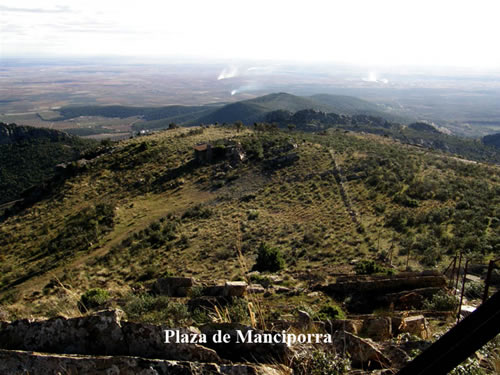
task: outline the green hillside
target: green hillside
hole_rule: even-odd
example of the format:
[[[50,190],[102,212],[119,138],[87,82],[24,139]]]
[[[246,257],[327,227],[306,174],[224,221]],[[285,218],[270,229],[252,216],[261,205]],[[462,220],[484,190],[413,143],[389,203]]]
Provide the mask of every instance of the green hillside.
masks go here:
[[[485,136],[482,138],[482,142],[486,145],[494,147],[498,149],[500,149],[500,133],[495,133],[497,134],[493,134]]]
[[[83,153],[94,148],[97,143],[93,141],[85,140],[54,130],[0,123],[0,204],[19,199],[23,191],[33,186],[38,185],[55,174],[55,165],[78,159]]]
[[[346,96],[321,94],[308,97],[297,96],[285,93],[275,93],[256,98],[229,104],[199,119],[200,123],[232,123],[236,121],[241,121],[246,124],[251,124],[255,122],[263,121],[268,113],[279,110],[293,112],[309,109],[327,112],[334,112],[344,114],[373,114],[384,115],[378,110],[376,105],[357,98]]]
[[[0,234],[0,298],[2,308],[14,316],[73,314],[77,308],[74,298],[91,288],[106,288],[114,303],[126,309],[162,275],[192,276],[209,284],[220,280],[237,280],[243,277],[242,260],[250,270],[254,265],[261,245],[278,250],[285,268],[278,272],[290,288],[304,288],[312,281],[331,280],[336,273],[354,271],[354,264],[361,260],[375,260],[382,269],[392,268],[396,272],[406,269],[407,263],[413,269],[444,268],[457,251],[473,252],[483,259],[500,256],[499,218],[500,176],[498,167],[465,162],[375,135],[347,133],[332,129],[322,135],[261,129],[238,131],[224,126],[173,130],[121,142],[80,168],[50,192],[23,210],[3,218]],[[278,294],[263,301],[268,311],[276,316],[293,312],[289,306],[297,304],[318,309],[313,297],[297,297],[292,304],[289,296]],[[195,162],[193,146],[201,142],[211,142],[214,157],[206,163]],[[226,152],[239,146],[246,157],[240,163]]]
[[[342,114],[361,114],[382,115],[382,112],[376,104],[360,99],[356,97],[339,95],[322,94],[318,94],[310,97],[314,102],[323,104],[327,107],[326,111]]]
[[[322,94],[309,97],[304,97],[283,93],[275,93],[267,95],[224,105],[218,104],[195,106],[182,106],[176,105],[161,107],[102,106],[90,106],[64,107],[59,110],[60,116],[56,118],[46,119],[46,121],[60,121],[72,119],[82,116],[96,116],[114,118],[126,118],[139,115],[142,119],[133,125],[134,130],[148,129],[149,130],[167,128],[170,123],[190,125],[222,123],[233,123],[237,121],[242,121],[246,124],[263,121],[267,113],[278,110],[294,112],[306,109],[310,109],[351,115],[356,114],[384,115],[375,104],[354,97]],[[83,134],[80,130],[75,130],[76,134]],[[86,131],[90,134],[96,134],[96,131]]]

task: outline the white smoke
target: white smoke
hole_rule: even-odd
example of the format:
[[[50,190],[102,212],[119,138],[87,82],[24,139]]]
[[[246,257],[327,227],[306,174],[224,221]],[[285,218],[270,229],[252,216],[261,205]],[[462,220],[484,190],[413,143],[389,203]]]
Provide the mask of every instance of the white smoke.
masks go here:
[[[217,79],[219,80],[237,77],[244,76],[250,76],[248,75],[255,76],[264,75],[273,73],[277,70],[276,66],[254,66],[246,68],[238,67],[231,65],[224,68],[219,75]]]
[[[217,78],[219,80],[231,78],[235,77],[239,75],[239,71],[237,67],[233,66],[229,66],[229,67],[224,68]]]
[[[253,82],[254,83],[249,83],[232,90],[231,93],[232,96],[244,92],[249,92],[254,91],[261,90],[265,87],[263,85],[259,83]]]
[[[384,78],[378,78],[378,77],[377,73],[373,72],[373,71],[369,73],[368,77],[363,78],[362,80],[366,82],[380,83],[387,84],[389,83],[389,80]]]

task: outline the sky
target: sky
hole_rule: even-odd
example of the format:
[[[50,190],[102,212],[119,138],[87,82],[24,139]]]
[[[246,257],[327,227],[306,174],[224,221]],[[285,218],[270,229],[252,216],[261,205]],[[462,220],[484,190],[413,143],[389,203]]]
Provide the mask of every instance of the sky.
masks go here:
[[[500,34],[500,2],[496,0],[421,0],[417,1],[397,0],[309,0],[305,1],[257,0],[250,1],[230,0],[119,0],[76,0],[72,1],[44,0],[2,0],[0,7],[0,56],[131,56],[149,58],[191,58],[203,60],[220,60],[243,59],[390,66],[444,66],[500,70],[500,51],[498,38]]]

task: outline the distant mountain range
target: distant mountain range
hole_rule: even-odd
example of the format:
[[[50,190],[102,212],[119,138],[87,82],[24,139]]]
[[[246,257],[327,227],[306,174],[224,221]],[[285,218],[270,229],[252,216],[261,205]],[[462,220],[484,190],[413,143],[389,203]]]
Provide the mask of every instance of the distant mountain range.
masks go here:
[[[377,105],[355,97],[323,94],[306,97],[297,96],[285,93],[275,93],[252,99],[229,104],[222,107],[198,119],[198,122],[205,123],[223,122],[232,123],[239,120],[246,124],[251,124],[254,122],[264,121],[268,113],[279,110],[294,112],[307,109],[351,115],[358,114],[366,114],[382,116],[387,114],[379,110]]]
[[[171,122],[181,125],[192,125],[222,123],[233,123],[240,120],[245,124],[250,125],[256,122],[265,121],[267,113],[279,110],[294,112],[307,109],[349,115],[361,114],[375,116],[381,116],[391,120],[395,120],[394,116],[381,110],[378,105],[358,98],[349,96],[321,94],[310,96],[298,96],[285,93],[274,93],[252,99],[231,103],[217,103],[209,105],[195,106],[182,106],[176,105],[161,107],[102,106],[92,106],[64,107],[59,110],[60,117],[49,121],[60,121],[85,116],[95,116],[119,118],[124,118],[134,116],[140,116],[144,121],[134,125],[134,130],[149,129],[158,129],[167,128]]]
[[[82,116],[95,116],[121,118],[137,116],[142,118],[131,126],[135,131],[167,129],[171,123],[187,126],[194,126],[202,124],[232,124],[240,120],[247,125],[262,122],[277,124],[280,128],[285,128],[292,124],[296,130],[309,131],[322,131],[332,128],[389,136],[402,142],[441,150],[475,160],[488,161],[498,163],[500,159],[498,152],[492,147],[496,139],[486,137],[483,142],[444,134],[432,125],[422,122],[410,123],[407,119],[399,118],[385,111],[375,104],[352,96],[320,94],[309,96],[298,96],[286,93],[272,93],[264,96],[232,103],[218,103],[200,106],[184,106],[176,105],[161,107],[95,106],[73,107],[65,107],[59,110],[60,114],[59,120],[65,120]],[[84,135],[81,131],[94,130],[86,128],[67,129],[72,134]]]

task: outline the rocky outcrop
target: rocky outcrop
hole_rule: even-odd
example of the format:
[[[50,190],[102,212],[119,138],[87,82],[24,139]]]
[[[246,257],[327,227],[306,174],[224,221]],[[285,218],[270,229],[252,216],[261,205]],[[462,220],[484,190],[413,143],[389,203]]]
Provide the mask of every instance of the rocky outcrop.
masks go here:
[[[223,292],[224,296],[238,297],[242,297],[246,295],[248,284],[244,281],[227,281],[225,284],[224,290]]]
[[[250,284],[247,289],[248,294],[256,294],[265,293],[266,289],[260,284]]]
[[[335,283],[319,286],[315,288],[328,294],[345,295],[355,293],[375,293],[380,294],[395,293],[417,289],[428,288],[444,288],[446,285],[446,280],[444,276],[438,272],[427,271],[420,273],[416,273],[406,272],[393,275],[372,276],[363,278],[362,276],[350,277],[339,277]]]
[[[417,316],[397,317],[393,317],[392,322],[393,330],[395,334],[404,333],[409,333],[422,339],[429,339],[431,336],[431,331],[429,325],[427,321],[423,315],[415,315]]]
[[[392,338],[392,325],[391,318],[387,317],[375,317],[364,320],[363,324],[362,331],[366,336],[371,338],[377,341],[383,341]]]
[[[437,293],[443,289],[439,287],[430,287],[428,288],[421,288],[415,289],[411,291],[406,291],[395,293],[387,294],[385,297],[388,305],[392,304],[395,310],[409,310],[422,309],[425,299],[431,299],[433,295]]]
[[[290,369],[283,368],[277,369],[276,367],[250,364],[227,364],[201,363],[155,359],[147,359],[135,357],[117,356],[86,356],[47,354],[19,351],[0,350],[0,374],[6,374],[69,375],[177,375],[223,374],[228,375],[277,375],[291,373]]]
[[[367,369],[386,368],[391,367],[392,364],[390,359],[385,355],[381,351],[377,344],[369,339],[364,339],[350,333],[343,331],[337,331],[333,337],[333,343],[339,353],[348,353],[350,357],[354,367]]]
[[[127,350],[124,336],[119,323],[124,313],[120,310],[98,312],[94,315],[81,318],[66,319],[62,317],[58,317],[43,321],[37,321],[33,322],[27,319],[20,320],[9,323],[3,323],[0,327],[0,349],[10,349],[59,353],[115,355],[127,354]]]
[[[119,310],[100,312],[90,316],[68,319],[59,317],[43,321],[31,322],[26,319],[0,325],[0,349],[35,351],[51,353],[69,354],[104,355],[125,355],[164,359],[206,362],[221,362],[220,358],[215,351],[201,345],[193,344],[165,344],[163,331],[166,327],[120,321],[124,313]],[[179,330],[188,332],[188,328]]]
[[[422,303],[424,296],[431,295],[437,291],[446,288],[446,278],[438,272],[428,271],[420,273],[405,272],[394,275],[387,275],[365,276],[360,275],[344,277],[338,277],[335,283],[317,285],[313,287],[314,290],[323,292],[341,300],[350,295],[350,301],[347,305],[347,309],[352,313],[371,313],[375,308],[386,306],[391,303],[403,309],[407,305],[411,306],[414,304],[418,305]]]
[[[194,284],[194,279],[187,277],[167,277],[165,278],[159,278],[154,285],[153,289],[156,293],[173,297],[186,297],[189,291]]]

